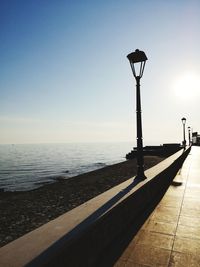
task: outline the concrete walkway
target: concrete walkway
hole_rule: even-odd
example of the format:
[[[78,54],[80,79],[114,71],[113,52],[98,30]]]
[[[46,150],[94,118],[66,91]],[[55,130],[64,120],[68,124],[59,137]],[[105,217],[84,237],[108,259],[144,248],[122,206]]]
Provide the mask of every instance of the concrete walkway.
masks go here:
[[[123,253],[114,266],[116,267],[131,266],[144,267],[150,266],[154,267],[159,266],[176,266],[195,267],[200,266],[200,184],[200,147],[193,147],[182,168],[174,179],[173,183],[169,188],[164,196],[154,211],[139,231],[126,248]]]

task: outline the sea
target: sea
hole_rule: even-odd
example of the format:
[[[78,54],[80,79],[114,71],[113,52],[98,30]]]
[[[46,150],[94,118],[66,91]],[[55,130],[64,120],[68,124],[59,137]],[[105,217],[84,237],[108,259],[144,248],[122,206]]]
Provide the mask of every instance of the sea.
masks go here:
[[[0,145],[0,191],[26,191],[34,189],[46,184],[54,182],[60,179],[67,179],[74,176],[101,168],[106,166],[125,161],[125,155],[132,150],[133,144],[126,142],[121,143],[76,143],[54,144],[12,144]]]

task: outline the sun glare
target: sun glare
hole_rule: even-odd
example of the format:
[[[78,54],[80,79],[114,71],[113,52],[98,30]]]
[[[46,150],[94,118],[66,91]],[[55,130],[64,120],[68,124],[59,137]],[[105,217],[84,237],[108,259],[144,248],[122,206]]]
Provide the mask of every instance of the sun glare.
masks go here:
[[[198,75],[194,73],[189,72],[185,74],[178,77],[174,83],[173,86],[173,91],[176,96],[182,100],[190,100],[194,99],[199,95],[200,89],[200,79]]]

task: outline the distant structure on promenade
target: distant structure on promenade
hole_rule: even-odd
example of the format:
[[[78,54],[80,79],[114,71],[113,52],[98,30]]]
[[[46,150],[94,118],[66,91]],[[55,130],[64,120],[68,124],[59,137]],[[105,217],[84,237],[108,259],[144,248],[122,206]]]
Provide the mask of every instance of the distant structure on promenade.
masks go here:
[[[197,133],[199,132],[193,132],[192,135],[192,145],[199,146],[200,146],[200,134]]]
[[[145,146],[143,149],[143,155],[163,156],[169,156],[175,153],[182,148],[181,144],[177,143],[167,143],[169,144],[165,144],[158,146]],[[134,148],[130,153],[126,154],[126,159],[132,159],[136,157],[137,153],[137,147],[134,147]],[[200,139],[199,140],[200,142]]]

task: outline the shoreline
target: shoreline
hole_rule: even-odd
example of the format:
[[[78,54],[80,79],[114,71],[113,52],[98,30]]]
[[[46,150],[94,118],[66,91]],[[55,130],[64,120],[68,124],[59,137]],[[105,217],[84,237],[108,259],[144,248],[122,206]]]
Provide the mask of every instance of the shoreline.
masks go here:
[[[35,189],[28,191],[20,191],[0,192],[0,247],[33,230],[64,213],[76,207],[94,197],[136,175],[137,169],[137,164],[136,159],[134,159],[103,167],[103,168],[86,173],[66,179],[61,179],[57,180],[53,183],[47,184]],[[164,157],[152,156],[145,156],[144,158],[145,166],[145,170],[157,164],[164,159]]]

